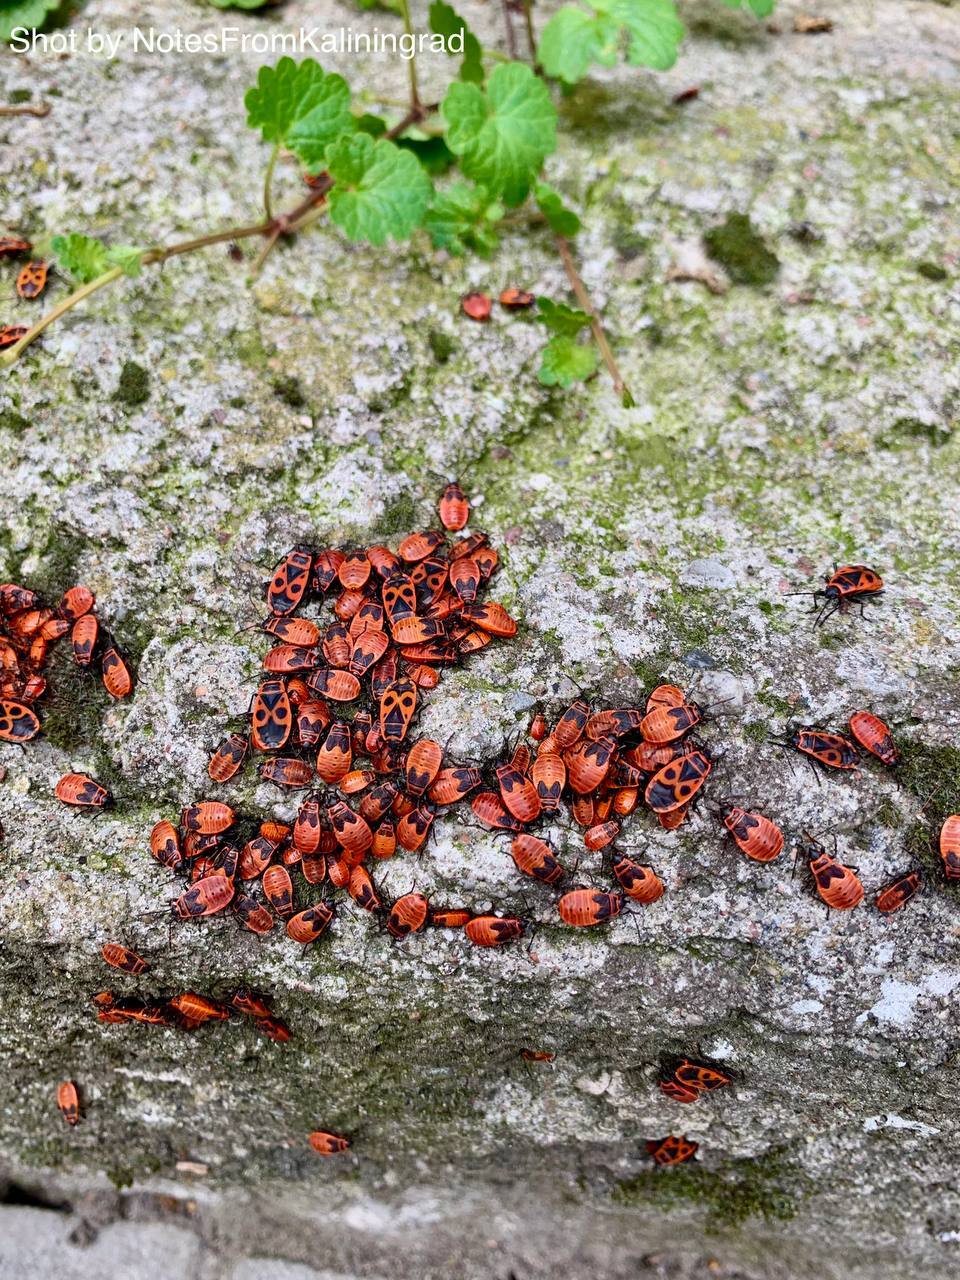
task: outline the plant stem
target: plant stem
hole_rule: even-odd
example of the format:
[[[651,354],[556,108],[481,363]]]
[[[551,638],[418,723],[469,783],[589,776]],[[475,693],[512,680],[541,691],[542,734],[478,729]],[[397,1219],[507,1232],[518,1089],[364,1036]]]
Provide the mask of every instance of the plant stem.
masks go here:
[[[417,75],[414,55],[407,60],[410,85],[410,102],[412,111],[422,108],[419,96]],[[413,37],[413,31],[408,0],[399,0],[400,9],[403,21],[405,33]]]
[[[29,115],[42,118],[50,114],[51,108],[49,103],[43,102],[38,104],[26,103],[28,104],[6,105],[0,106],[0,117],[14,116]]]
[[[516,60],[518,56],[517,42],[510,9],[510,0],[501,0],[507,39],[508,50],[511,60]]]
[[[15,344],[0,355],[0,367],[8,367],[15,363],[24,349],[31,343],[51,324],[82,300],[110,284],[124,273],[120,266],[113,268],[86,284],[69,296],[43,317]]]
[[[258,276],[267,258],[277,243],[283,231],[283,227],[278,224],[270,234],[257,256],[251,268],[251,278]]]
[[[535,70],[538,70],[536,40],[532,15],[533,0],[522,0],[523,5],[525,25],[529,54]]]
[[[155,263],[162,263],[173,257],[180,256],[215,244],[267,234],[273,229],[274,222],[267,222],[246,226],[232,228],[165,247],[158,247],[147,251],[143,256],[143,265],[151,265]]]
[[[265,215],[268,221],[273,221],[273,215],[271,189],[273,176],[279,153],[279,143],[275,143],[270,155],[265,174],[263,199]]]
[[[386,140],[393,140],[407,130],[411,125],[418,124],[434,113],[439,109],[439,103],[426,105],[418,102],[416,106],[412,106],[398,123],[390,128],[382,137]]]
[[[589,316],[592,331],[605,364],[612,378],[615,390],[620,397],[624,407],[633,407],[634,401],[617,365],[601,322],[588,292],[578,272],[571,253],[568,241],[563,237],[558,235],[555,239],[559,253],[572,288],[583,311]]]

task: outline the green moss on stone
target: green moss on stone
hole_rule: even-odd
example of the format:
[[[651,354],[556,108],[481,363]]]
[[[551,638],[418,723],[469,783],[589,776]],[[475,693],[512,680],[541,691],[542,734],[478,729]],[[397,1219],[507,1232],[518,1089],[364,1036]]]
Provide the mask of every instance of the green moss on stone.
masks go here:
[[[878,437],[877,442],[882,448],[893,449],[903,448],[912,440],[926,439],[934,448],[939,448],[949,442],[952,436],[951,430],[942,424],[926,422],[913,418],[900,418],[886,431]]]
[[[417,506],[409,493],[403,493],[386,505],[380,525],[383,535],[388,537],[399,534],[406,534],[415,528],[417,520]]]
[[[888,798],[884,797],[879,804],[874,816],[878,824],[889,829],[899,829],[903,824],[903,816],[898,807]]]
[[[115,399],[129,408],[134,408],[146,402],[150,393],[150,376],[147,370],[134,361],[128,360],[123,364],[117,389],[115,393]]]
[[[274,378],[271,385],[274,392],[281,401],[293,409],[303,409],[307,404],[307,399],[300,381],[295,375],[281,375]]]
[[[779,270],[779,261],[753,227],[748,215],[740,213],[730,213],[722,224],[708,231],[704,237],[704,242],[711,257],[722,265],[734,283],[752,285],[766,285],[774,280]]]
[[[452,337],[440,330],[433,329],[428,332],[427,340],[435,361],[439,364],[445,364],[456,349],[456,343]]]
[[[744,736],[750,741],[759,744],[765,743],[768,739],[770,735],[770,727],[766,721],[762,720],[754,720],[746,723],[743,728]]]
[[[31,424],[29,420],[10,408],[0,412],[0,432],[8,431],[15,434],[21,434],[27,430]]]
[[[99,681],[91,674],[81,673],[73,662],[68,641],[54,647],[47,671],[49,694],[43,705],[41,717],[43,735],[55,746],[69,754],[82,753],[86,756],[100,736],[100,723],[106,696]]]
[[[795,707],[790,702],[773,692],[769,687],[769,682],[765,682],[763,686],[756,692],[756,700],[764,706],[775,712],[778,716],[789,721],[796,713]]]
[[[906,834],[904,843],[906,852],[925,868],[933,888],[960,897],[960,883],[945,881],[939,850],[939,831],[946,817],[960,811],[960,749],[947,745],[932,745],[908,741],[900,744],[901,760],[898,771],[901,784],[922,802],[924,809],[922,817],[914,823]]]
[[[948,274],[945,268],[941,265],[934,262],[924,261],[917,264],[916,269],[919,274],[926,279],[935,282],[942,282],[948,278]]]
[[[784,1156],[782,1150],[775,1149],[759,1157],[727,1160],[715,1168],[707,1168],[697,1164],[686,1164],[675,1168],[647,1170],[620,1184],[613,1194],[618,1202],[629,1205],[649,1203],[667,1208],[689,1203],[705,1207],[707,1229],[712,1230],[739,1226],[750,1217],[761,1217],[768,1221],[787,1220],[795,1216],[800,1195],[805,1189],[806,1180]]]

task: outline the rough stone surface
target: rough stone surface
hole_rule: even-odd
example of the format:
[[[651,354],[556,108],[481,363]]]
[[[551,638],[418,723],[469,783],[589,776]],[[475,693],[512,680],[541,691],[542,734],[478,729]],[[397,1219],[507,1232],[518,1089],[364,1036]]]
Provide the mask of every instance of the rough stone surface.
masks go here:
[[[499,311],[481,328],[457,314],[460,293],[515,284],[565,298],[565,276],[545,236],[516,230],[492,260],[446,261],[425,243],[366,252],[323,230],[275,253],[252,288],[222,248],[180,259],[76,310],[0,382],[0,572],[53,592],[82,579],[139,669],[136,697],[118,708],[59,668],[46,736],[24,752],[1,744],[0,1153],[17,1187],[70,1205],[87,1253],[52,1238],[49,1273],[88,1276],[92,1248],[114,1249],[110,1273],[133,1237],[147,1245],[164,1214],[202,1241],[195,1274],[218,1279],[253,1255],[351,1275],[494,1276],[926,1277],[960,1275],[957,1071],[958,903],[939,879],[923,823],[956,785],[959,700],[957,412],[959,11],[931,0],[847,0],[829,37],[793,35],[794,2],[778,7],[779,34],[716,3],[685,5],[691,36],[673,72],[603,71],[567,97],[552,179],[584,213],[581,270],[604,311],[637,407],[622,410],[605,376],[562,396],[536,384],[540,327]],[[919,857],[929,872],[925,894],[890,920],[869,907],[829,919],[788,864],[750,865],[720,839],[707,809],[673,835],[635,817],[623,844],[659,866],[668,894],[654,909],[584,938],[556,928],[548,895],[523,887],[538,928],[534,949],[479,955],[444,933],[395,948],[365,920],[343,912],[326,943],[302,956],[279,937],[259,943],[225,924],[168,933],[157,912],[171,893],[145,848],[150,824],[210,790],[204,763],[228,716],[243,714],[257,670],[257,586],[280,553],[295,541],[382,540],[431,521],[438,475],[460,475],[504,559],[494,594],[524,623],[516,643],[490,648],[432,695],[421,724],[462,757],[483,758],[515,737],[540,699],[554,712],[581,687],[614,705],[667,676],[718,705],[705,737],[722,753],[715,792],[744,793],[788,830],[830,833],[871,890]],[[53,101],[48,119],[0,119],[0,210],[11,229],[100,231],[119,241],[169,241],[256,216],[264,149],[241,129],[241,100],[259,59],[165,58],[126,50],[118,63],[1,57],[2,95],[28,87]],[[221,989],[241,978],[270,990],[297,1039],[278,1048],[238,1024],[185,1035],[97,1025],[88,997],[108,982],[96,949],[121,936],[156,960],[140,990]],[[388,897],[416,886],[445,901],[526,909],[502,841],[448,821],[421,859],[395,859],[381,878]],[[791,717],[835,723],[861,705],[891,720],[909,751],[901,781],[870,765],[854,780],[815,779],[771,744]],[[780,264],[770,285],[667,280],[680,250],[739,211]],[[836,560],[876,564],[889,583],[883,605],[813,631],[800,598]],[[707,1052],[733,1068],[734,1086],[692,1108],[670,1103],[654,1088],[661,1053]],[[95,818],[54,808],[50,788],[67,766],[91,768],[116,790],[116,810]],[[696,1166],[655,1175],[642,1141],[674,1131],[702,1144]],[[403,66],[328,60],[371,95],[404,96]],[[208,28],[223,18],[180,0],[138,4],[138,22]],[[83,1086],[85,1123],[68,1132],[52,1106],[55,1083],[70,1075]],[[354,1135],[351,1155],[321,1163],[304,1144],[316,1124]],[[245,806],[290,811],[250,775],[222,796]],[[113,30],[130,20],[124,0],[90,0],[83,19]],[[348,21],[348,9],[290,0],[289,20]],[[475,15],[485,43],[500,42],[497,5]],[[557,1053],[549,1067],[521,1063],[524,1045]],[[426,96],[440,88],[445,67],[426,61]],[[281,165],[281,192],[300,198],[297,172]],[[671,96],[694,84],[701,97],[677,108]],[[573,861],[578,836],[557,831]]]
[[[62,1280],[88,1280],[93,1276],[118,1275],[127,1280],[155,1280],[158,1275],[172,1280],[189,1280],[197,1274],[201,1245],[192,1231],[153,1222],[136,1224],[117,1222],[108,1226],[90,1243],[81,1247],[69,1240],[70,1218],[27,1207],[4,1207],[0,1213],[0,1277],[4,1280],[22,1280],[29,1276],[58,1277]]]

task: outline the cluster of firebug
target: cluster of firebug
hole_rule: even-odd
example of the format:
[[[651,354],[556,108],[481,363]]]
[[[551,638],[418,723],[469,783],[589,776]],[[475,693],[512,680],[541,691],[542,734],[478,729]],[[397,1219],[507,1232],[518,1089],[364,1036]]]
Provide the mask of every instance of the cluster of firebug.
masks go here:
[[[266,999],[246,988],[239,988],[223,1000],[189,991],[147,1000],[131,996],[122,996],[108,990],[97,993],[92,999],[100,1022],[108,1024],[124,1024],[137,1023],[164,1026],[173,1026],[185,1031],[192,1031],[208,1022],[227,1022],[235,1012],[250,1019],[257,1030],[277,1043],[285,1043],[291,1039],[292,1034],[287,1024],[273,1014]],[[137,976],[150,968],[149,964],[138,955],[120,944],[106,944],[101,953],[106,963],[127,973]]]
[[[38,709],[47,691],[46,668],[53,644],[69,635],[74,662],[81,671],[89,671],[99,664],[104,687],[113,699],[123,699],[130,695],[133,685],[130,671],[114,641],[103,631],[95,612],[95,597],[88,588],[76,585],[65,592],[56,606],[45,606],[35,591],[14,583],[0,584],[0,740],[23,744],[36,736],[42,727]],[[67,803],[101,808],[107,797],[102,788],[85,790],[85,784],[94,782],[83,775],[67,775],[56,794]]]
[[[177,920],[200,919],[230,908],[244,928],[261,935],[272,930],[279,916],[290,939],[305,947],[322,937],[335,916],[333,903],[322,898],[297,910],[299,881],[312,889],[324,883],[346,891],[358,906],[379,917],[390,936],[401,939],[429,924],[450,927],[458,912],[432,913],[423,895],[412,893],[385,905],[364,863],[423,848],[439,807],[468,794],[467,771],[444,766],[444,750],[432,740],[407,741],[421,692],[437,687],[442,671],[498,638],[515,635],[517,625],[501,605],[480,598],[499,560],[484,533],[469,534],[451,543],[436,529],[404,537],[395,553],[385,546],[350,549],[294,549],[278,564],[265,591],[270,614],[261,628],[278,642],[263,659],[267,676],[252,697],[248,733],[230,733],[215,749],[207,768],[212,780],[223,784],[237,775],[251,753],[261,754],[260,776],[282,788],[310,790],[292,824],[264,821],[245,839],[236,837],[243,824],[224,802],[204,800],[184,809],[179,829],[168,822],[157,823],[150,837],[152,854],[169,870],[185,875],[191,883],[171,906]],[[440,497],[439,518],[445,530],[458,534],[468,524],[469,504],[458,484],[450,483]],[[483,927],[468,911],[459,922],[479,945],[490,945]],[[333,616],[326,624],[301,612],[309,602],[332,603]]]
[[[510,856],[521,874],[556,891],[560,923],[575,928],[602,926],[630,907],[653,905],[665,892],[656,870],[616,851],[623,820],[642,805],[669,831],[683,824],[715,766],[707,747],[690,735],[708,718],[704,708],[675,685],[659,685],[640,706],[594,709],[583,698],[574,699],[551,728],[541,711],[529,726],[529,741],[516,746],[509,758],[481,767],[447,761],[442,745],[429,739],[410,740],[420,694],[438,685],[443,668],[460,662],[496,637],[512,637],[517,625],[502,606],[479,599],[499,562],[496,552],[481,532],[450,542],[436,529],[403,538],[396,552],[384,546],[316,550],[298,545],[278,563],[265,592],[270,612],[261,629],[276,642],[263,659],[267,676],[252,697],[247,731],[229,733],[211,755],[208,771],[213,782],[229,783],[252,755],[261,755],[260,777],[288,790],[310,790],[292,823],[265,820],[244,833],[245,820],[223,801],[202,799],[182,810],[179,827],[164,819],[151,830],[150,847],[157,862],[189,883],[169,906],[176,921],[199,920],[230,909],[241,926],[258,935],[269,933],[279,918],[294,942],[305,947],[322,938],[334,918],[333,901],[323,898],[303,906],[299,880],[311,889],[327,882],[381,921],[385,931],[398,941],[431,926],[460,930],[472,945],[492,949],[522,938],[530,922],[518,916],[475,914],[468,907],[437,906],[416,890],[384,903],[369,868],[401,851],[422,851],[439,810],[467,803],[479,824],[510,839]],[[99,1021],[139,1021],[188,1029],[241,1012],[277,1041],[291,1037],[260,997],[236,991],[226,1002],[190,992],[151,1001],[104,992],[94,997]],[[889,728],[871,712],[855,711],[846,734],[816,727],[790,728],[785,743],[825,769],[854,772],[861,763],[861,751],[892,767],[900,758]],[[546,837],[531,828],[556,819],[563,806],[583,831],[583,845],[609,863],[612,886],[577,884]],[[766,864],[781,856],[784,833],[769,817],[728,800],[710,808],[745,857]],[[842,910],[857,906],[865,895],[855,869],[844,866],[804,832],[796,856],[803,856],[827,907]],[[817,607],[816,625],[853,604],[878,597],[884,584],[867,566],[843,566],[814,595]],[[658,1084],[665,1097],[691,1104],[732,1080],[716,1063],[683,1057],[663,1068]],[[63,802],[93,808],[109,802],[109,795],[92,778],[69,773],[56,787]],[[920,887],[920,872],[901,874],[877,893],[876,906],[884,914],[910,902]],[[645,1144],[656,1165],[676,1165],[692,1158],[699,1145],[675,1134]],[[459,534],[469,522],[469,503],[456,483],[447,486],[440,501],[440,524]],[[947,877],[960,879],[960,815],[943,823],[941,850]],[[150,965],[127,947],[111,942],[101,949],[106,963],[136,977]],[[39,601],[15,586],[0,587],[4,619],[39,609]],[[349,1139],[318,1129],[307,1136],[313,1151],[329,1156],[349,1149]],[[69,1124],[79,1119],[79,1104],[73,1083],[59,1086],[58,1101]],[[96,622],[76,661],[89,664],[97,643]],[[528,306],[532,298],[511,289],[500,300],[505,306]],[[326,623],[302,610],[311,604],[333,604]],[[553,1053],[523,1049],[522,1059],[539,1064],[553,1061]],[[48,611],[74,626],[91,612]],[[19,741],[34,735],[15,730],[0,735]]]

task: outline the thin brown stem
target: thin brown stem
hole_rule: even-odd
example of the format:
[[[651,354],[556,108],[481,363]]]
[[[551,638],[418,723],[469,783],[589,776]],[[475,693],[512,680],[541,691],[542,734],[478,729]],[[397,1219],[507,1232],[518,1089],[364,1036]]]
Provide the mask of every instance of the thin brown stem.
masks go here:
[[[264,179],[264,190],[263,199],[265,215],[268,221],[272,221],[274,217],[272,199],[272,182],[275,168],[279,154],[280,146],[279,142],[274,144],[267,166]]]
[[[163,247],[158,247],[147,251],[143,256],[143,265],[165,262],[169,259],[220,243],[243,239],[270,233],[274,226],[274,222],[264,222],[254,225],[230,228],[226,230]]]
[[[419,94],[415,57],[407,58],[410,89],[410,102],[412,110],[420,109],[421,105]],[[399,5],[405,32],[408,36],[413,37],[413,31],[408,0],[399,0]]]
[[[501,0],[505,27],[506,31],[508,50],[511,60],[517,60],[518,56],[518,50],[515,30],[514,29],[510,5],[512,0]]]
[[[52,108],[49,103],[44,102],[36,104],[32,103],[0,106],[0,117],[23,116],[27,115],[42,118],[50,114]]]
[[[613,381],[614,388],[625,407],[630,407],[635,403],[617,365],[598,314],[577,269],[567,240],[559,235],[555,238],[559,253],[572,289],[582,309],[590,318],[590,325],[602,357]]]
[[[537,55],[536,38],[535,34],[532,14],[533,0],[522,0],[523,6],[525,26],[529,55],[535,70],[539,70]]]
[[[270,234],[257,256],[251,268],[251,277],[258,276],[268,257],[277,243],[284,231],[283,225],[278,224]]]

